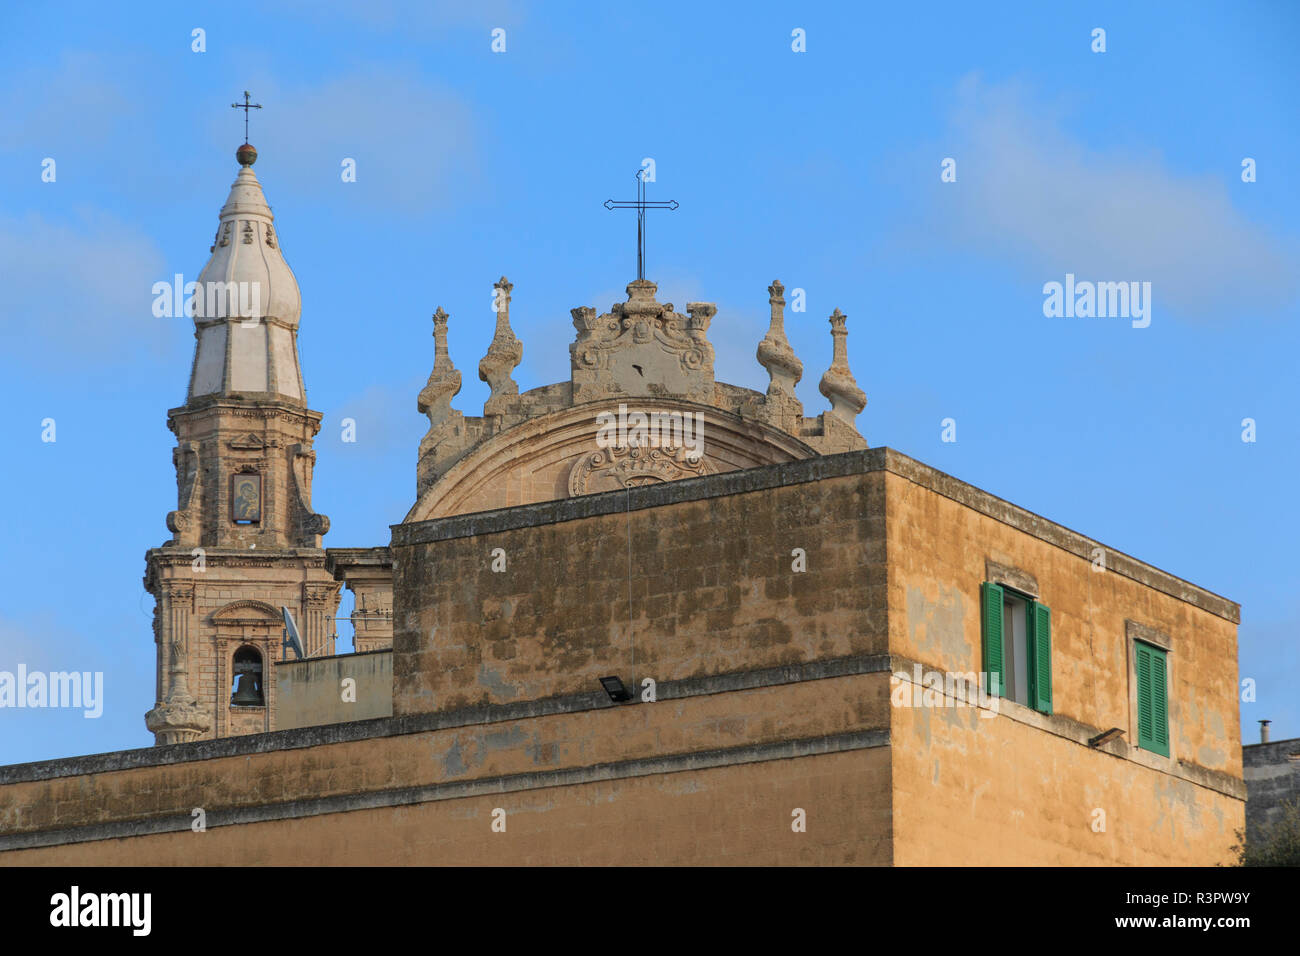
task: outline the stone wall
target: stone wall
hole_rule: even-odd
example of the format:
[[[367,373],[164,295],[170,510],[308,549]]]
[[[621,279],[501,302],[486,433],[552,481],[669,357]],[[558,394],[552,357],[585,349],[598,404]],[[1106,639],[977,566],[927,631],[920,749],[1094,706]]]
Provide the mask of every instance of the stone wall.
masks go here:
[[[863,659],[831,668],[780,669],[663,686],[660,702],[611,705],[603,694],[584,694],[538,702],[359,722],[0,768],[0,863],[12,865],[87,864],[161,865],[531,863],[720,863],[889,864],[891,857],[886,675],[884,660]],[[505,811],[506,833],[492,832],[492,810]],[[791,830],[793,810],[806,812],[806,833]],[[193,831],[194,808],[204,809],[207,831]]]
[[[1262,825],[1277,823],[1281,816],[1283,803],[1300,800],[1300,738],[1244,746],[1244,775],[1248,793],[1246,809],[1247,838],[1257,838]]]
[[[392,655],[390,649],[300,660],[281,661],[274,664],[276,684],[278,688],[277,726],[280,730],[392,716]],[[343,681],[354,681],[351,687],[345,687]]]
[[[598,678],[614,674],[636,689],[648,678],[658,682],[883,652],[885,648],[883,473],[846,473],[785,485],[796,463],[481,514],[438,519],[394,527],[393,554],[395,564],[394,715],[526,700],[599,689]],[[800,476],[820,474],[814,462],[804,462]]]

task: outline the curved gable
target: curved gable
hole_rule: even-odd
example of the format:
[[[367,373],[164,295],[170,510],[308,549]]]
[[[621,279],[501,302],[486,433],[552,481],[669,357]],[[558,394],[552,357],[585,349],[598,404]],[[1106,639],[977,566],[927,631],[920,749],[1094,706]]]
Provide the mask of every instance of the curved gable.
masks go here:
[[[503,276],[495,285],[496,331],[478,371],[492,389],[480,416],[467,416],[450,406],[463,380],[447,349],[448,314],[440,308],[434,314],[435,362],[416,404],[431,424],[419,447],[416,502],[403,522],[485,511],[777,463],[867,447],[852,421],[867,402],[847,366],[845,316],[837,309],[830,318],[834,358],[819,386],[833,407],[809,419],[794,391],[804,368],[784,336],[784,287],[777,281],[768,287],[771,323],[755,354],[770,377],[766,394],[718,382],[713,371],[714,351],[706,336],[717,309],[713,303],[688,302],[685,315],[656,299],[657,285],[641,278],[627,285],[628,300],[601,314],[586,306],[570,310],[577,336],[569,345],[571,380],[521,394],[511,374],[522,360],[523,347],[510,326],[509,312],[513,285]],[[619,426],[614,437],[603,423],[613,417]],[[647,440],[632,439],[629,433],[639,427]]]
[[[807,458],[818,454],[808,444],[780,430],[709,405],[676,399],[613,398],[562,409],[530,420],[491,437],[468,453],[422,494],[403,522],[411,522],[602,492],[633,485],[669,481]]]

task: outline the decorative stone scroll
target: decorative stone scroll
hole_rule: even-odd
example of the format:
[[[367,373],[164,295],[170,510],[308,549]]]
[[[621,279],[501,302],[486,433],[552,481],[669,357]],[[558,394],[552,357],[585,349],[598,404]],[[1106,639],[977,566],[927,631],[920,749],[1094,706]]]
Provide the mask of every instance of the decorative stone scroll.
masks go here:
[[[658,447],[614,446],[586,454],[575,463],[570,472],[568,484],[570,497],[714,474],[715,470],[705,456],[693,457],[686,448]]]
[[[618,396],[674,396],[707,403],[712,399],[714,350],[707,339],[707,331],[717,307],[709,303],[688,303],[688,316],[674,312],[673,304],[656,302],[657,284],[644,279],[628,284],[629,301],[613,305],[610,312],[597,317],[593,308],[585,307],[570,310],[578,336],[570,346],[574,403]]]
[[[329,517],[313,512],[310,498],[311,470],[315,460],[315,454],[310,443],[299,443],[292,446],[292,472],[299,516],[299,533],[307,538],[305,545],[309,547],[320,546],[313,538],[327,533],[330,526]]]

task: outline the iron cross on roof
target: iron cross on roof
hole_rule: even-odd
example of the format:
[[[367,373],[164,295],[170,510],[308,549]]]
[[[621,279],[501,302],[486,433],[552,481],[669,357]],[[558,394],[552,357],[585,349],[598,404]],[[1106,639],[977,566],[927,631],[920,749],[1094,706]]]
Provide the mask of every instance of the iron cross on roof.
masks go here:
[[[250,104],[250,93],[244,90],[244,103],[235,103],[231,104],[232,108],[243,109],[245,112],[245,136],[244,141],[248,144],[248,110],[255,108],[262,109],[262,104]]]
[[[646,209],[662,209],[675,210],[679,206],[675,200],[646,202],[645,197],[645,182],[643,178],[644,169],[638,169],[636,175],[638,187],[638,197],[636,201],[622,201],[608,200],[603,204],[606,209],[637,209],[637,280],[644,280],[644,257],[645,213]]]

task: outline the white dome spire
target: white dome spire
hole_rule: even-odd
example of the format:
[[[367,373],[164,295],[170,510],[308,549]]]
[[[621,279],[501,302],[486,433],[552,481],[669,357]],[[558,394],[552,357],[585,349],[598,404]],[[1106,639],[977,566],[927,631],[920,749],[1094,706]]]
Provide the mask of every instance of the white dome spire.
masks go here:
[[[193,314],[198,339],[188,398],[192,400],[209,395],[254,395],[305,404],[305,396],[295,340],[302,306],[298,284],[280,249],[273,216],[252,167],[257,152],[246,143],[236,153],[242,167],[221,210],[210,259],[199,276]]]

